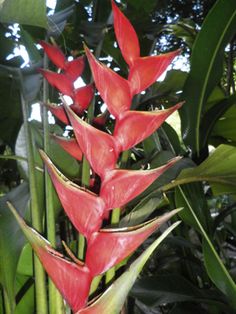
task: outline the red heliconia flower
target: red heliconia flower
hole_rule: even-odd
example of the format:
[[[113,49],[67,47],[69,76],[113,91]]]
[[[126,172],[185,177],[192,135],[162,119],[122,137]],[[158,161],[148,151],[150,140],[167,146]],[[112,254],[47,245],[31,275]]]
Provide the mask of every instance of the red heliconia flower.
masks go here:
[[[113,136],[101,131],[90,125],[78,117],[70,108],[70,107],[65,105],[65,108],[68,114],[68,116],[73,127],[76,138],[79,145],[81,149],[85,155],[90,164],[92,168],[99,176],[104,177],[104,174],[108,171],[115,168],[117,157],[118,159],[118,154]]]
[[[52,114],[62,122],[67,125],[71,124],[70,123],[65,111],[64,107],[61,105],[59,106],[52,103],[47,103],[45,104],[48,109]]]
[[[124,15],[118,8],[112,0],[112,8],[114,16],[114,27],[117,40],[122,54],[130,69],[128,80],[130,82],[131,90],[131,94],[134,95],[139,93],[144,90],[156,81],[158,78],[166,69],[175,57],[179,54],[179,50],[158,56],[140,57],[140,52],[139,41],[136,33],[133,27],[129,21]]]
[[[87,266],[80,263],[75,263],[71,262],[64,258],[62,254],[59,253],[52,248],[47,240],[45,239],[33,229],[26,225],[22,218],[21,218],[12,205],[9,202],[8,205],[16,218],[26,237],[31,244],[33,248],[40,260],[49,276],[63,296],[63,297],[68,303],[71,308],[75,312],[85,307],[87,302],[92,278],[91,274]]]
[[[80,161],[82,161],[82,158],[83,154],[75,138],[67,138],[55,135],[54,133],[52,136],[52,137],[64,150],[68,152],[71,156]],[[63,109],[64,111],[64,108]]]
[[[158,168],[150,170],[125,170],[117,169],[107,172],[106,176],[101,185],[100,196],[105,202],[106,210],[112,209],[113,208],[120,207],[124,205],[144,191],[147,187],[155,181],[159,176],[181,158],[177,157],[171,160],[166,164]]]
[[[97,88],[102,98],[108,107],[110,112],[114,117],[118,118],[121,113],[129,109],[131,105],[132,98],[131,96],[129,82],[103,64],[97,61],[89,49],[85,45],[85,50],[93,75],[94,80]]]
[[[47,168],[59,198],[66,213],[77,230],[82,233],[85,237],[89,238],[92,233],[99,230],[101,226],[104,215],[104,203],[102,198],[87,190],[81,188],[75,184],[63,175],[53,164],[46,154],[42,151],[40,151],[41,156]]]
[[[101,229],[100,231],[93,233],[87,244],[86,260],[85,263],[88,267],[90,271],[92,276],[95,276],[103,273],[127,257],[133,252],[147,239],[158,227],[172,217],[178,210],[174,210],[150,221],[134,227],[114,229]]]
[[[59,47],[55,46],[56,45],[51,45],[44,41],[40,41],[39,43],[43,48],[49,59],[59,68],[64,69],[66,61],[66,58],[64,54]]]
[[[67,95],[71,97],[73,97],[74,93],[74,88],[72,79],[67,76],[68,75],[62,74],[61,74],[47,70],[41,69],[39,69],[39,71],[47,80],[50,84],[59,90],[62,94]]]
[[[91,102],[93,98],[94,94],[94,88],[93,84],[91,84],[75,89],[73,97],[74,104],[70,107],[74,110],[73,111],[80,115],[87,109]]]
[[[113,135],[116,141],[119,146],[121,151],[127,150],[142,141],[153,133],[157,129],[158,129],[168,116],[181,107],[182,103],[180,103],[168,109],[149,112],[139,111],[126,111],[121,115],[119,119],[116,123]]]

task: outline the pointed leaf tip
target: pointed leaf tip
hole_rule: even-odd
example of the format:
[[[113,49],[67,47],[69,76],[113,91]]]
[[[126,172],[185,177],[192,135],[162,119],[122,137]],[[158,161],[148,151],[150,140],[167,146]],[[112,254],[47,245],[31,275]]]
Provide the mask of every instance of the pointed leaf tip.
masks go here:
[[[87,47],[85,45],[85,51],[92,71],[95,84],[103,100],[106,104],[111,114],[117,118],[121,113],[129,109],[131,105],[131,96],[129,82],[116,73],[106,66],[98,61],[96,59]]]
[[[65,177],[53,164],[46,154],[40,149],[40,154],[46,166],[63,207],[66,213],[73,224],[77,230],[83,234],[88,239],[92,233],[98,230],[101,226],[103,218],[104,212],[104,203],[102,199],[95,194],[87,190],[81,188]]]
[[[90,125],[78,117],[71,109],[71,108],[65,105],[65,107],[74,130],[77,141],[81,149],[95,172],[102,177],[104,177],[104,174],[109,170],[115,168],[116,161],[118,156],[118,152],[116,151],[116,147],[115,142],[112,136],[102,131],[101,131]]]
[[[92,278],[91,277],[90,272],[87,266],[82,266],[78,264],[73,263],[64,258],[63,255],[54,250],[46,239],[45,239],[37,232],[33,229],[29,227],[19,215],[12,205],[9,203],[7,204],[16,218],[23,232],[35,251],[47,273],[70,306],[74,312],[78,311],[86,305],[88,297]]]
[[[127,257],[132,253],[161,225],[168,220],[175,214],[180,210],[174,210],[172,211],[152,220],[137,226],[129,228],[113,229],[103,229],[98,232],[95,232],[91,237],[88,242],[86,257],[86,264],[91,271],[92,277],[103,273],[112,267],[120,262]]]
[[[180,49],[172,52],[156,56],[144,57],[139,58],[135,60],[135,61],[130,69],[128,80],[130,83],[132,95],[135,95],[143,91],[155,82],[166,70],[173,60],[180,53]]]
[[[158,168],[150,170],[111,170],[108,175],[103,181],[101,187],[100,196],[104,201],[108,210],[113,208],[120,207],[124,205],[144,191],[150,185],[162,174],[176,162],[181,158],[178,157],[171,160],[166,164]]]
[[[139,41],[136,33],[131,23],[130,22],[120,10],[114,2],[115,1],[111,1],[114,18],[114,28],[117,40],[122,54],[125,60],[129,66],[132,66],[135,60],[139,57],[140,57],[140,52]]]
[[[48,44],[47,42],[43,41],[39,41],[40,44],[43,48],[49,59],[59,68],[63,69],[65,68],[66,60],[64,53],[62,52],[60,48],[54,45]]]

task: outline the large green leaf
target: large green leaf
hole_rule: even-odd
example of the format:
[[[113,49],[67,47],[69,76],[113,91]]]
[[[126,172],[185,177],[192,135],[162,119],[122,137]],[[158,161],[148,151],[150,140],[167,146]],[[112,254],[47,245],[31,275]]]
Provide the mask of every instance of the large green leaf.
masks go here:
[[[179,186],[178,189],[182,196],[182,200],[178,204],[179,206],[183,206],[185,210],[189,212],[189,216],[192,221],[191,225],[196,225],[198,230],[201,234],[203,238],[203,254],[207,272],[209,276],[212,281],[217,287],[220,290],[225,294],[228,299],[230,304],[236,309],[236,285],[221,259],[203,226],[198,218],[192,205],[189,201],[184,192]]]
[[[224,306],[223,301],[219,293],[211,291],[200,289],[192,284],[192,283],[183,277],[177,274],[162,274],[148,277],[144,277],[137,281],[131,291],[131,295],[133,296],[149,307],[156,307],[164,304],[180,302],[185,302],[189,301],[198,302],[214,303],[219,306],[220,305]]]
[[[203,162],[198,166],[194,168],[190,168],[182,170],[179,176],[169,184],[168,184],[162,188],[165,191],[176,186],[192,182],[203,181],[208,181],[211,185],[213,189],[216,194],[229,193],[235,193],[236,183],[236,171],[235,167],[236,161],[236,147],[222,144]]]
[[[209,13],[205,20],[194,44],[191,59],[191,70],[184,87],[183,98],[186,102],[182,110],[182,130],[185,142],[198,156],[201,148],[200,137],[200,131],[201,115],[207,99],[214,88],[221,78],[223,66],[223,56],[225,47],[235,33],[236,25],[236,0],[218,0]]]
[[[115,314],[121,313],[120,312],[127,296],[136,279],[150,256],[156,248],[166,237],[180,222],[176,222],[171,226],[158,238],[131,264],[127,271],[123,274],[106,290],[104,294],[93,303],[85,309],[78,312],[77,314],[106,314],[110,313]]]
[[[6,204],[6,201],[11,201],[17,208],[22,216],[26,215],[25,214],[29,197],[28,185],[24,182],[23,184],[14,189],[6,195],[0,199],[0,282],[5,290],[10,304],[14,308],[15,300],[15,279],[18,260],[20,253],[25,241],[18,224]]]
[[[46,5],[46,0],[39,0],[35,1],[29,0],[1,0],[0,5],[0,22],[5,23],[17,23],[47,28]]]

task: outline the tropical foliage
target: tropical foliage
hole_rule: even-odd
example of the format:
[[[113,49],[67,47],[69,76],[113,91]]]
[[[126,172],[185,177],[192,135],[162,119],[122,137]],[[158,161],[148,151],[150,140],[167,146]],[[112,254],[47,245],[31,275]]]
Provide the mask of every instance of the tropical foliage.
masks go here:
[[[235,113],[235,50],[236,4],[234,0],[210,1],[206,4],[193,1],[181,5],[175,1],[121,1],[116,4],[109,1],[58,1],[54,10],[49,10],[44,0],[34,2],[27,0],[4,0],[0,5],[1,38],[0,71],[1,88],[0,163],[0,313],[70,313],[70,308],[77,313],[204,313],[233,313],[236,307],[235,262],[235,190],[236,186]],[[34,103],[40,103],[42,123],[31,119]],[[25,48],[29,58],[28,65],[22,68],[22,52]],[[180,61],[190,63],[190,69],[182,70],[177,68]],[[49,124],[48,111],[52,113],[55,122]],[[155,81],[168,68],[164,80]],[[21,53],[9,59],[17,47]],[[44,267],[32,253],[31,244]]]

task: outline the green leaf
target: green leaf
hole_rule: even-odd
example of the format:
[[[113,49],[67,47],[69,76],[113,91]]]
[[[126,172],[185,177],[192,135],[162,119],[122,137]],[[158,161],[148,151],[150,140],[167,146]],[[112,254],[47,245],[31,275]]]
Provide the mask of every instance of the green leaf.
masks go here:
[[[0,23],[17,23],[47,28],[46,5],[46,0],[39,0],[35,1],[29,0],[2,0],[0,6]]]
[[[181,111],[182,121],[183,123],[182,130],[185,139],[185,143],[192,148],[193,152],[199,155],[201,147],[200,138],[200,130],[201,116],[208,97],[221,78],[223,66],[223,56],[225,47],[235,33],[236,25],[236,4],[235,0],[218,0],[212,8],[205,20],[194,44],[191,59],[191,70],[185,84],[182,98],[186,101],[186,102]]]
[[[136,279],[150,256],[157,247],[167,236],[172,230],[178,226],[180,222],[176,222],[170,227],[158,238],[131,264],[127,271],[120,276],[96,301],[86,308],[78,312],[77,314],[87,314],[85,313],[94,314],[105,314],[109,313],[118,314],[121,310],[130,289],[133,285]]]
[[[9,302],[13,309],[15,302],[15,280],[17,265],[21,250],[24,244],[25,240],[23,236],[19,226],[6,204],[6,201],[11,201],[18,209],[21,215],[24,216],[25,214],[29,197],[28,185],[24,183],[19,186],[0,199],[0,266],[0,282],[5,290],[8,297]]]
[[[177,274],[167,274],[163,275],[159,275],[147,277],[142,278],[135,283],[131,291],[131,295],[139,300],[146,305],[150,307],[156,307],[165,304],[171,303],[191,301],[198,302],[206,302],[214,303],[220,305],[223,301],[220,294],[212,291],[200,289],[195,286],[189,281],[183,277]]]
[[[197,225],[197,228],[203,236],[203,254],[207,272],[209,276],[212,281],[217,287],[220,290],[225,294],[229,301],[232,306],[236,309],[236,285],[219,256],[206,232],[194,211],[185,194],[180,187],[178,189],[182,195],[184,203],[180,204],[183,206],[188,210],[189,210],[192,216],[193,223]]]
[[[235,194],[236,180],[236,171],[235,167],[236,161],[236,147],[228,145],[220,145],[207,159],[198,166],[194,168],[190,168],[182,170],[179,176],[175,180],[163,187],[163,191],[169,190],[171,188],[184,184],[192,182],[203,181],[208,181],[213,189],[217,194],[222,193],[232,193],[233,190]]]
[[[35,304],[34,289],[33,278],[30,278],[26,276],[21,275],[17,275],[16,279],[17,297],[16,295],[17,302],[14,314],[17,314],[34,313],[35,309]]]

